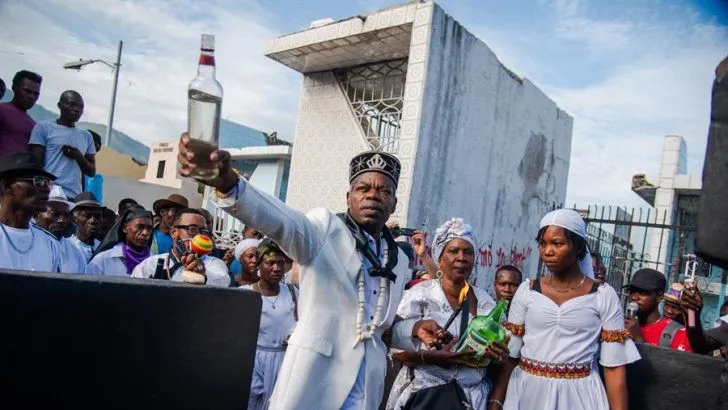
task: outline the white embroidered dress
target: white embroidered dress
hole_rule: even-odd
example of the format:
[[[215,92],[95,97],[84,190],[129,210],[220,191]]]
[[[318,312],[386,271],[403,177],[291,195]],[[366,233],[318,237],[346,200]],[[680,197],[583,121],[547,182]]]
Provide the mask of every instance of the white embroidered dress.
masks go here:
[[[387,409],[402,409],[409,399],[411,394],[422,389],[448,383],[455,375],[459,384],[463,389],[470,405],[475,409],[486,409],[488,396],[492,384],[486,376],[486,369],[476,369],[468,368],[448,369],[431,365],[417,366],[414,370],[414,380],[411,381],[408,369],[404,366],[399,373],[390,393],[387,403]],[[454,312],[438,280],[429,280],[418,284],[405,292],[398,309],[398,315],[404,319],[434,320],[443,327]],[[472,286],[478,301],[477,315],[487,315],[495,306],[495,301],[483,290]],[[459,337],[461,312],[452,322],[447,330],[455,337]]]
[[[295,303],[287,285],[281,282],[279,295],[271,297],[262,296],[262,308],[252,381],[249,399],[248,410],[265,410],[269,409],[269,403],[285,353],[283,342],[292,332],[296,324],[294,315]],[[246,285],[239,288],[255,291],[253,285]]]
[[[551,299],[530,287],[530,281],[526,280],[519,288],[513,300],[508,317],[509,330],[515,329],[511,324],[522,327],[522,338],[513,333],[509,345],[511,357],[520,358],[522,365],[526,360],[552,364],[586,364],[588,375],[582,378],[568,379],[537,375],[526,371],[520,366],[515,368],[509,382],[503,410],[528,410],[532,409],[555,410],[609,410],[609,405],[605,389],[598,372],[597,363],[605,367],[617,367],[639,360],[640,356],[632,340],[624,338],[623,313],[616,293],[610,285],[599,286],[595,292],[568,300],[559,306]]]

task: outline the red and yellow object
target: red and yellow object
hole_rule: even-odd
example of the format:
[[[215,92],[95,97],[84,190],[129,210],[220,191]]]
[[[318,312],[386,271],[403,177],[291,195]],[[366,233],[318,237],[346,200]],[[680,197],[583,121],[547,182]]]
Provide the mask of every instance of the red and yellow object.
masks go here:
[[[206,255],[212,252],[214,247],[213,241],[210,237],[206,235],[199,234],[194,236],[190,242],[189,246],[191,251],[196,254],[201,256]]]

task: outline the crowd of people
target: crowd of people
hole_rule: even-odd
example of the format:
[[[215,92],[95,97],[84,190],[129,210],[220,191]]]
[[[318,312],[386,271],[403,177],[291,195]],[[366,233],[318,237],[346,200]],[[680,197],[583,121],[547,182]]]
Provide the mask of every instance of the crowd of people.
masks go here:
[[[259,294],[263,301],[249,404],[249,409],[376,409],[383,403],[387,409],[460,408],[489,409],[627,409],[628,396],[625,366],[641,359],[635,341],[684,351],[725,356],[728,315],[715,330],[703,331],[701,325],[686,327],[688,311],[701,312],[702,298],[698,289],[685,289],[681,298],[668,292],[664,273],[649,269],[638,270],[629,281],[629,299],[639,306],[635,315],[626,315],[617,293],[605,280],[600,259],[587,248],[585,223],[574,210],[556,210],[544,216],[534,236],[546,274],[537,278],[510,265],[500,267],[494,275],[493,294],[471,284],[479,244],[474,229],[459,217],[444,222],[428,240],[428,233],[416,230],[410,240],[395,237],[403,231],[389,220],[395,208],[400,164],[395,156],[381,152],[364,152],[351,160],[345,214],[317,208],[306,215],[255,189],[230,164],[229,153],[221,150],[202,160],[183,133],[178,160],[181,176],[190,176],[199,162],[214,163],[220,176],[202,182],[214,187],[213,202],[246,224],[239,242],[231,249],[215,248],[201,256],[190,246],[200,235],[213,237],[213,217],[207,210],[190,208],[188,199],[178,194],[156,200],[149,211],[130,198],[120,201],[115,211],[104,206],[85,179],[95,177],[95,154],[102,144],[90,133],[75,127],[83,112],[83,98],[73,90],[62,93],[58,104],[61,114],[55,122],[35,124],[26,113],[38,98],[42,79],[36,74],[21,70],[12,81],[13,100],[0,106],[0,268],[6,269],[178,281],[199,286],[234,287]],[[478,366],[467,358],[473,353],[452,351],[468,319],[491,312],[499,299],[509,302],[501,321],[510,337],[485,349],[488,365]],[[403,365],[386,397],[384,382],[390,359]]]

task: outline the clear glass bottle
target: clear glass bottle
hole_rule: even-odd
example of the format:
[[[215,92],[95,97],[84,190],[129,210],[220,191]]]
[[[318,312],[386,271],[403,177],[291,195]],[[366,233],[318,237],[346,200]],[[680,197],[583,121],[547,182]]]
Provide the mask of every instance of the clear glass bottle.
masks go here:
[[[461,351],[471,350],[475,353],[470,359],[473,363],[479,366],[487,366],[490,360],[484,357],[485,351],[490,344],[494,342],[502,342],[506,339],[507,335],[506,329],[501,325],[501,318],[506,311],[508,306],[508,301],[504,300],[500,300],[488,315],[482,316],[475,316],[471,321],[464,335],[461,336],[458,342],[454,347],[454,351],[460,352]]]
[[[218,174],[218,170],[208,159],[210,154],[216,150],[218,146],[223,88],[215,77],[214,35],[202,34],[201,39],[201,47],[197,77],[190,82],[188,89],[188,133],[190,138],[189,149],[193,151],[197,157],[203,159],[196,159],[197,168],[192,177],[199,179],[208,179],[215,178]]]

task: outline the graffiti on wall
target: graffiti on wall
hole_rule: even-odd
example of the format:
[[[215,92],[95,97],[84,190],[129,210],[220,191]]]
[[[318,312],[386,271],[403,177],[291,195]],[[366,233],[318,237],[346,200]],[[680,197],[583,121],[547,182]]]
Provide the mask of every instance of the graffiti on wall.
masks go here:
[[[532,253],[533,252],[532,248],[528,246],[521,248],[514,246],[509,249],[501,247],[494,249],[490,243],[486,246],[480,248],[479,255],[479,266],[482,268],[487,270],[491,268],[496,269],[506,265],[512,265],[516,267],[520,270],[523,270],[525,263]]]

